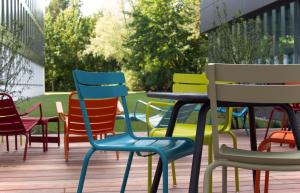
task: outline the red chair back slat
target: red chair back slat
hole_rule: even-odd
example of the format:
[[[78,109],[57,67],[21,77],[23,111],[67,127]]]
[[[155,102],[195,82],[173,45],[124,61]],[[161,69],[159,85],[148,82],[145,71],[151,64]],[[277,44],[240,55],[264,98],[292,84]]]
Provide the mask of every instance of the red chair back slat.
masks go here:
[[[117,112],[117,98],[110,98],[112,99],[98,100],[86,100],[85,103],[89,119],[92,129],[93,134],[99,134],[112,133],[114,128],[116,112]],[[79,101],[77,97],[76,98],[76,93],[72,93],[69,97],[69,103],[68,124],[68,128],[69,134],[77,134],[81,135],[86,134],[86,132]]]
[[[9,135],[22,132],[25,132],[25,129],[23,124],[21,120],[17,110],[15,106],[12,97],[4,93],[0,93],[0,134],[5,134]]]

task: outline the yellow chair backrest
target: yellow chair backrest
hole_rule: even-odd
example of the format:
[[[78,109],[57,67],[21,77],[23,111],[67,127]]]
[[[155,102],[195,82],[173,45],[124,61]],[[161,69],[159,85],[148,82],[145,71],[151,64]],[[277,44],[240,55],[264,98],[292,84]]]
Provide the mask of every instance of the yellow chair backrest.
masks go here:
[[[174,73],[173,78],[173,84],[172,91],[175,92],[184,92],[203,93],[207,93],[207,90],[208,80],[206,76],[206,74],[190,74],[178,73]]]

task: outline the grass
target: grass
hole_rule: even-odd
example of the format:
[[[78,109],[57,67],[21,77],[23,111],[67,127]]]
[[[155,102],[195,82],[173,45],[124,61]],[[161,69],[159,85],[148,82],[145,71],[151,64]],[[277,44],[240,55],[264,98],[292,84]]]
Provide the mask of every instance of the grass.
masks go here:
[[[56,107],[55,103],[57,102],[55,101],[61,101],[63,105],[64,112],[68,113],[68,98],[69,94],[67,93],[51,93],[41,96],[32,98],[23,102],[17,104],[18,110],[21,112],[23,112],[34,104],[40,102],[42,103],[43,116],[49,117],[50,116],[57,116]],[[147,97],[145,92],[136,92],[134,93],[130,93],[126,99],[127,99],[127,103],[129,111],[129,112],[133,112],[137,100],[150,101],[156,100],[158,99],[149,98]],[[139,122],[132,122],[132,125],[135,131],[146,131],[146,124]],[[118,120],[116,121],[115,130],[118,131],[124,131],[124,121],[122,120]],[[57,132],[56,129],[56,124],[54,123],[49,123],[48,128],[49,126],[49,133],[53,133]],[[146,109],[140,108],[139,107],[138,112],[144,113]],[[32,113],[32,116],[39,116],[39,113],[37,111]],[[61,128],[63,128],[63,123],[61,123]],[[40,132],[40,130],[38,129],[34,131]]]

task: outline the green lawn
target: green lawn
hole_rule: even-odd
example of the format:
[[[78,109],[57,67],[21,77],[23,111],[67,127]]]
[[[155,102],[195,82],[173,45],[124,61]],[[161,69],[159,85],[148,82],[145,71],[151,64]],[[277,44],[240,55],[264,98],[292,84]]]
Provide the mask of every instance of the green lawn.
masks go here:
[[[48,94],[41,96],[32,98],[17,105],[20,112],[24,112],[27,108],[29,108],[34,104],[38,102],[42,102],[43,116],[57,116],[55,102],[57,101],[61,101],[63,105],[64,112],[68,113],[68,98],[69,94],[55,94],[50,93],[52,94]],[[146,101],[155,100],[155,99],[147,97],[145,92],[138,92],[136,93],[130,93],[126,99],[127,99],[128,109],[129,107],[129,112],[133,112],[135,105],[136,101],[138,100],[142,100]],[[132,122],[132,125],[135,131],[146,131],[146,126],[144,123],[136,122]],[[116,123],[115,127],[116,131],[123,131],[124,129],[124,121],[119,119]],[[54,123],[50,123],[49,126],[49,133],[55,133],[56,131],[56,124]],[[139,112],[144,112],[144,109],[140,108],[139,107]],[[36,111],[32,115],[38,116],[39,115]],[[61,128],[63,128],[63,123],[61,123]],[[38,132],[40,131],[38,130],[34,129]]]

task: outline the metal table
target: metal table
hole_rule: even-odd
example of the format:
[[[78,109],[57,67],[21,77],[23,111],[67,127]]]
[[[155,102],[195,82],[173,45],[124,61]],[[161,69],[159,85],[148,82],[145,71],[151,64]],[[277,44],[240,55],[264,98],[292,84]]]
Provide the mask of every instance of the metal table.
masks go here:
[[[183,93],[161,92],[148,92],[146,96],[154,98],[172,99],[177,101],[174,106],[170,119],[170,122],[167,129],[166,136],[170,137],[173,133],[176,120],[179,110],[183,105],[193,103],[203,104],[200,109],[198,114],[197,127],[193,157],[189,189],[189,193],[198,193],[198,185],[200,169],[204,136],[204,132],[206,121],[206,117],[207,113],[210,108],[209,98],[207,94],[193,93]],[[229,107],[240,107],[247,106],[249,109],[250,140],[250,142],[252,151],[257,151],[257,145],[255,123],[255,119],[254,106],[280,106],[287,111],[287,112],[296,143],[297,149],[300,150],[300,133],[298,130],[297,122],[294,111],[292,109],[288,104],[284,104],[254,103],[240,103],[226,102],[218,102],[218,106]],[[156,193],[158,188],[162,172],[162,161],[159,159],[152,185],[151,193]],[[253,171],[253,182],[255,182],[255,171]]]

